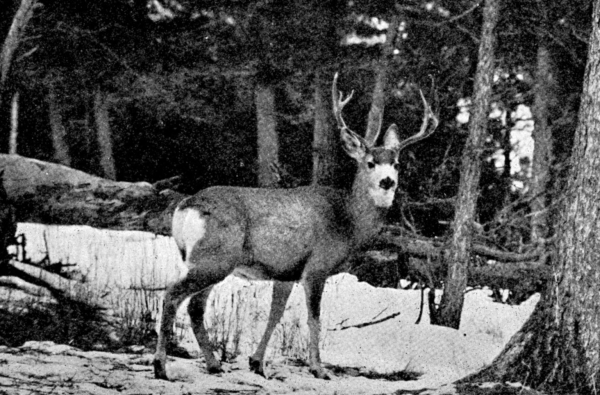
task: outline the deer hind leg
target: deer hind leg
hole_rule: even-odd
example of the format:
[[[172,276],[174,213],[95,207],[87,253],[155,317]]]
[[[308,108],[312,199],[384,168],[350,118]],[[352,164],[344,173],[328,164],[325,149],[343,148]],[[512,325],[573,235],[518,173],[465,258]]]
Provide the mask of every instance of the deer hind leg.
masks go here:
[[[264,359],[267,346],[274,330],[283,315],[287,301],[293,288],[293,282],[286,282],[274,281],[272,293],[272,299],[270,311],[266,329],[256,351],[249,359],[250,369],[254,372],[264,377],[265,377],[264,366]]]
[[[220,362],[215,358],[208,334],[204,324],[204,315],[209,294],[213,287],[212,286],[193,296],[190,301],[188,307],[188,312],[190,317],[193,330],[198,343],[204,355],[208,373],[221,373],[222,371]]]
[[[183,301],[188,297],[201,292],[221,281],[234,269],[230,264],[220,264],[210,265],[210,262],[204,262],[204,265],[198,265],[189,271],[188,275],[183,279],[174,284],[167,289],[164,299],[161,323],[159,330],[157,345],[154,361],[155,378],[168,380],[166,369],[166,353],[167,345],[172,344],[173,334],[173,326],[177,310]]]
[[[330,379],[329,373],[321,366],[319,346],[320,334],[320,311],[322,294],[325,286],[326,276],[309,276],[303,277],[303,284],[306,296],[306,300],[308,313],[309,343],[309,368],[311,373],[317,378],[326,379]]]
[[[169,380],[166,371],[166,355],[167,346],[173,343],[173,327],[176,315],[177,309],[185,299],[193,293],[201,291],[202,287],[192,281],[187,277],[171,285],[167,290],[164,297],[162,314],[158,337],[157,346],[153,364],[154,364],[155,378]]]

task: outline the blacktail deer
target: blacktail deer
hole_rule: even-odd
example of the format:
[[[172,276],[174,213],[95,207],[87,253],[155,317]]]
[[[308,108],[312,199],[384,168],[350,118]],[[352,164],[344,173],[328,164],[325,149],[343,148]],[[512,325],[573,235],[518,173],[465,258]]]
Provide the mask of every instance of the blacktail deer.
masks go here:
[[[272,302],[266,330],[256,351],[250,358],[250,369],[264,377],[264,358],[267,345],[274,329],[282,316],[294,282],[301,281],[305,292],[308,311],[309,345],[309,365],[311,373],[317,378],[330,378],[320,362],[319,347],[321,297],[327,278],[338,272],[346,261],[369,244],[382,228],[386,211],[392,205],[398,179],[398,155],[403,148],[430,135],[437,126],[437,120],[421,93],[425,112],[420,132],[403,141],[399,140],[396,125],[390,126],[384,136],[383,146],[374,147],[379,130],[367,134],[365,139],[350,130],[342,118],[342,110],[352,97],[352,92],[345,100],[337,88],[337,73],[332,88],[334,113],[340,130],[343,146],[348,155],[357,162],[358,168],[351,190],[347,191],[316,185],[287,189],[270,189],[231,187],[211,187],[183,200],[178,206],[173,216],[172,234],[189,269],[187,276],[169,287],[165,295],[154,366],[155,378],[166,379],[166,348],[172,341],[174,320],[178,306],[191,295],[188,310],[195,335],[206,360],[207,370],[212,373],[221,372],[221,364],[213,354],[203,319],[208,296],[212,288],[231,274],[257,279],[273,280]],[[381,128],[381,116],[376,129]]]

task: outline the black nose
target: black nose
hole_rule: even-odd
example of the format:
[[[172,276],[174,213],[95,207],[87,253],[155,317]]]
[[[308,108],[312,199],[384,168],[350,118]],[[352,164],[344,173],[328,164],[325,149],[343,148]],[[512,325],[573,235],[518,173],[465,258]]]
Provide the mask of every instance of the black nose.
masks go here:
[[[388,177],[386,177],[386,178],[380,181],[380,187],[385,190],[388,190],[394,187],[395,185],[395,181]]]

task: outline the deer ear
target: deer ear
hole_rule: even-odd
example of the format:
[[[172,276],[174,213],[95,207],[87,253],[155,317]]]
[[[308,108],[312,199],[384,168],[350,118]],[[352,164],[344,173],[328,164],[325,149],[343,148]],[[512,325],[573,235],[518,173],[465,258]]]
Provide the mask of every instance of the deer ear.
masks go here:
[[[354,159],[360,162],[367,153],[367,146],[365,140],[357,134],[346,128],[341,128],[341,139],[343,143],[343,146],[347,154]]]
[[[384,136],[384,147],[385,149],[394,150],[398,150],[400,146],[400,141],[398,137],[398,129],[396,125],[392,124],[387,130]]]

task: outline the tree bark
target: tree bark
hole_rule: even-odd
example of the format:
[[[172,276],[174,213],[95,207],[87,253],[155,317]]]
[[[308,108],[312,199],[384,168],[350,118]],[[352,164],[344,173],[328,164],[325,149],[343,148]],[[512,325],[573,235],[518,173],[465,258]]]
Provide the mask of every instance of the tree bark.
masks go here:
[[[116,180],[116,170],[113,149],[112,135],[110,125],[110,117],[109,110],[110,104],[108,95],[100,90],[97,90],[94,97],[94,114],[96,133],[100,154],[100,165],[103,177],[112,180]]]
[[[313,144],[313,171],[312,182],[316,184],[330,186],[335,186],[335,182],[339,164],[339,145],[340,143],[337,128],[333,127],[331,116],[332,114],[330,89],[332,79],[321,70],[315,71],[314,86],[314,102],[315,106],[314,115]]]
[[[65,166],[22,157],[15,155],[0,155],[0,169],[4,170],[3,185],[6,190],[8,202],[17,209],[17,221],[64,225],[88,225],[94,227],[121,230],[138,230],[170,235],[170,218],[176,204],[186,196],[170,190],[160,190],[145,182],[136,183],[111,181],[82,172]]]
[[[386,40],[382,48],[382,53],[375,68],[375,84],[373,90],[371,106],[368,117],[367,130],[365,134],[365,140],[370,143],[376,146],[376,141],[381,129],[383,119],[388,81],[388,71],[391,58],[393,57],[394,45],[398,30],[399,24],[399,16],[395,13],[391,18],[386,35]]]
[[[11,123],[10,127],[9,148],[9,154],[17,154],[18,140],[18,132],[19,110],[19,92],[17,91],[12,95],[11,108]]]
[[[529,320],[488,368],[464,380],[473,382],[492,379],[504,381],[519,381],[538,389],[564,393],[596,393],[600,385],[600,270],[598,259],[600,252],[600,202],[597,197],[600,190],[600,120],[597,115],[600,111],[600,0],[595,0],[583,92],[571,161],[570,173],[567,184],[567,192],[560,209],[561,217],[557,228],[556,247],[557,252],[551,282],[546,293]]]
[[[60,104],[58,100],[54,86],[49,84],[48,92],[46,98],[48,109],[49,122],[51,131],[51,137],[53,149],[53,157],[55,162],[67,166],[71,166],[71,158],[68,145],[66,139],[66,131],[64,126]]]
[[[550,174],[550,169],[553,158],[552,151],[553,144],[550,123],[550,108],[556,100],[555,84],[550,51],[541,40],[537,51],[536,72],[536,81],[534,89],[534,97],[533,115],[535,123],[533,135],[535,145],[532,166],[532,176],[530,184],[530,193],[532,197],[530,206],[532,214],[531,223],[531,238],[534,243],[539,243],[549,236],[548,230],[549,228],[547,211],[548,195],[547,191]]]
[[[451,247],[447,257],[448,262],[448,272],[444,287],[444,291],[439,308],[436,313],[431,316],[435,318],[433,323],[454,328],[459,328],[464,298],[464,291],[467,284],[467,274],[472,238],[472,225],[474,221],[481,167],[481,159],[480,154],[485,138],[494,69],[494,49],[495,43],[494,30],[498,21],[499,7],[499,0],[486,0],[483,12],[483,24],[481,41],[479,49],[479,57],[474,85],[473,112],[469,126],[469,135],[463,153],[461,165],[461,174],[452,231]]]
[[[262,187],[273,187],[277,186],[277,180],[271,169],[271,164],[278,164],[279,142],[277,131],[277,126],[275,104],[275,94],[272,86],[257,84],[255,88],[255,99],[257,123],[258,168],[258,184]]]
[[[32,15],[37,3],[36,0],[22,0],[13,20],[7,36],[4,41],[1,54],[0,55],[0,108],[2,108],[2,101],[4,98],[6,91],[6,87],[13,60],[14,55],[23,37],[25,29]]]

